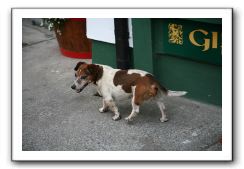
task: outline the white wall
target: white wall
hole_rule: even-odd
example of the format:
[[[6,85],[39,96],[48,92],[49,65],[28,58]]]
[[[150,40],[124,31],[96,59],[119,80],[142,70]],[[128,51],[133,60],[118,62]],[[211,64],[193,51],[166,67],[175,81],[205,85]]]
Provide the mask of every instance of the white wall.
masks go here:
[[[109,43],[115,44],[114,24],[114,18],[87,18],[87,37],[91,39]],[[129,46],[132,47],[133,47],[132,28],[132,24],[131,19],[128,20],[129,34]]]

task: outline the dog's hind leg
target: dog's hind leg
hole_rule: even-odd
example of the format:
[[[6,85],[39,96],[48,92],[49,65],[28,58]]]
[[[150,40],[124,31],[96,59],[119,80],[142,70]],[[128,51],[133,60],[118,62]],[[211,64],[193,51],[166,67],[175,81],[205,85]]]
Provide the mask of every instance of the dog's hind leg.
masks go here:
[[[164,110],[165,110],[165,106],[163,102],[159,101],[157,101],[157,104],[161,112],[161,116],[160,120],[161,122],[165,122],[169,120],[168,119]]]
[[[129,116],[124,119],[128,122],[134,121],[133,120],[139,113],[139,107],[142,102],[143,102],[142,95],[143,93],[138,92],[138,87],[134,87],[133,89],[132,87],[133,97],[131,101],[132,106],[132,110]]]
[[[131,103],[132,103],[132,110],[131,114],[127,117],[124,119],[128,122],[133,121],[133,118],[135,118],[139,112],[139,105],[135,104],[134,100],[134,96]]]

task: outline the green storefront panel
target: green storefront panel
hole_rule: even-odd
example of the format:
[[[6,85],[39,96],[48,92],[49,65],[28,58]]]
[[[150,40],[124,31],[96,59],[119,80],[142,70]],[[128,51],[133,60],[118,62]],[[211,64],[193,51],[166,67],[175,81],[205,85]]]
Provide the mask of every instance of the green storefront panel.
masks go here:
[[[151,18],[143,19],[139,18],[137,19],[132,19],[133,37],[133,56],[134,68],[143,70],[153,73],[153,55],[152,36]]]
[[[222,30],[221,19],[201,19],[201,18],[192,20],[190,19],[173,19],[152,19],[152,31],[153,47],[154,73],[160,81],[167,87],[174,90],[185,90],[189,92],[186,97],[205,102],[217,105],[222,105],[222,57],[221,50],[222,34],[221,36]]]
[[[154,74],[161,83],[168,88],[172,90],[184,90],[189,92],[185,97],[194,99],[195,100],[213,104],[218,105],[222,105],[222,74],[221,67],[210,64],[188,60],[183,58],[166,55],[159,54],[154,56]]]
[[[116,49],[114,44],[104,42],[93,40],[92,43],[92,63],[101,64],[103,64],[111,66],[115,68],[116,66]]]
[[[185,19],[177,19],[171,18],[173,19],[152,19],[152,25],[154,32],[153,40],[154,50],[155,53],[167,54],[194,60],[207,63],[218,65],[222,64],[221,46],[222,38],[222,28],[221,19],[215,19],[217,24],[213,24],[214,20],[210,19],[207,23],[207,18],[203,19],[199,18],[197,22],[195,18],[195,20]]]
[[[148,71],[153,73],[159,81],[169,89],[174,90],[184,90],[188,91],[187,97],[195,100],[218,105],[222,105],[222,76],[221,33],[222,28],[221,19],[215,19],[199,18],[191,20],[192,19],[143,19],[132,19],[133,28],[134,60],[134,67]],[[176,35],[180,33],[181,38],[175,40],[171,35],[174,33]],[[172,30],[172,26],[180,30]]]

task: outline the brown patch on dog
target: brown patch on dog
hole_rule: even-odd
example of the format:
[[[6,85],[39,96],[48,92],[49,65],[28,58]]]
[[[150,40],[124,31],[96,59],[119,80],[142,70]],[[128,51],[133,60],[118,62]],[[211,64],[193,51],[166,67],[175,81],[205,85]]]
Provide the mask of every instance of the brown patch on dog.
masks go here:
[[[131,87],[136,85],[138,80],[141,78],[140,74],[136,73],[128,74],[128,70],[121,70],[117,71],[114,77],[113,82],[115,86],[120,85],[122,85],[122,89],[127,93],[131,93],[132,92],[132,88]]]
[[[154,80],[153,76],[149,74],[145,75],[147,76],[141,77],[141,78],[138,82],[138,84],[136,85],[134,97],[134,102],[137,106],[138,105],[142,104],[142,102],[156,96],[158,91],[159,87],[158,83]]]
[[[151,74],[147,74],[144,76],[139,75],[141,74],[136,73],[128,74],[128,71],[126,70],[120,70],[116,72],[116,73],[113,81],[115,86],[120,85],[121,85],[123,90],[127,93],[131,93],[132,91],[132,86],[136,86],[135,90],[134,101],[135,104],[139,105],[145,100],[147,100],[152,97],[156,96],[159,88],[164,92],[168,91],[167,90],[167,89],[160,85],[154,78]]]
[[[78,67],[76,72],[76,76],[82,77],[86,77],[86,79],[94,83],[95,85],[97,81],[100,80],[103,74],[103,68],[101,66],[93,64],[87,64],[83,62],[84,63],[80,64],[78,63],[77,65],[79,64],[79,67]]]

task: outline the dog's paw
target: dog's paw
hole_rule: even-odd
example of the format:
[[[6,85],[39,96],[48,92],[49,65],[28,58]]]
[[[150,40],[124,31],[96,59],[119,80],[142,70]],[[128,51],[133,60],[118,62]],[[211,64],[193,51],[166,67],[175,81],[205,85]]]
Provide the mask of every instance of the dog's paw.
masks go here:
[[[116,121],[121,119],[121,115],[115,115],[111,118],[115,121]]]
[[[166,118],[160,118],[160,121],[163,122],[167,122],[168,120],[168,118],[164,117]]]
[[[109,109],[105,108],[101,107],[103,108],[99,108],[99,112],[102,113],[109,111],[107,110]]]
[[[131,124],[133,122],[133,118],[126,117],[125,120],[128,124]]]

